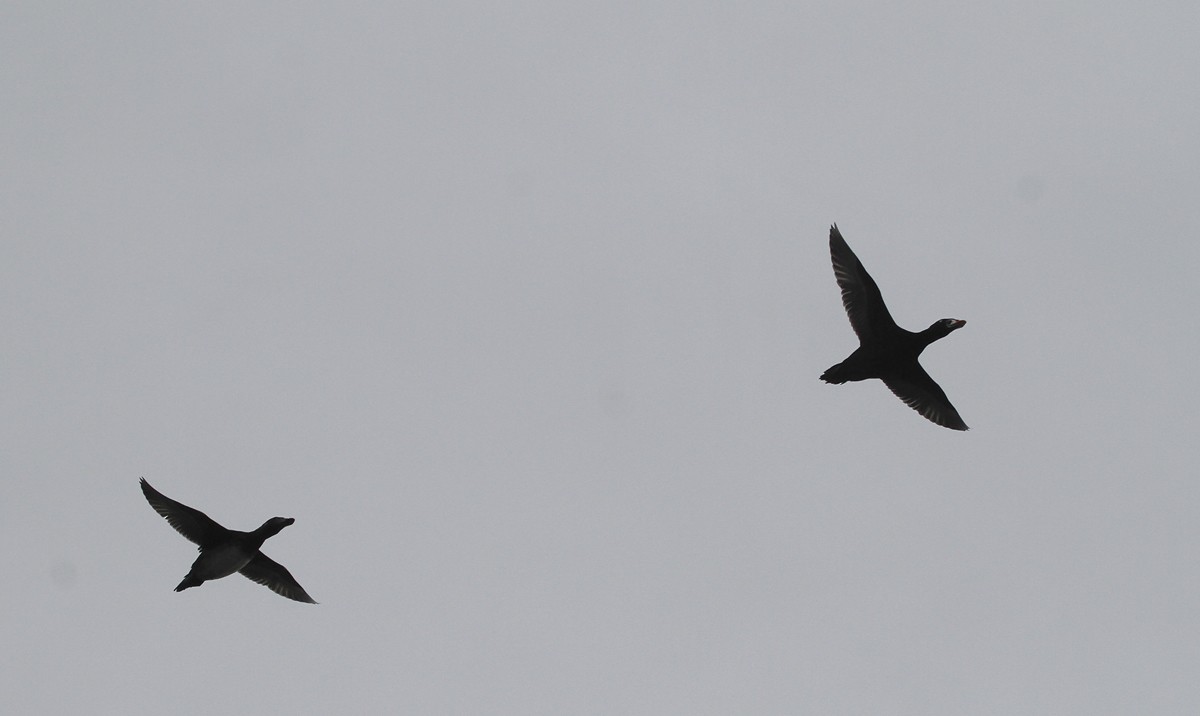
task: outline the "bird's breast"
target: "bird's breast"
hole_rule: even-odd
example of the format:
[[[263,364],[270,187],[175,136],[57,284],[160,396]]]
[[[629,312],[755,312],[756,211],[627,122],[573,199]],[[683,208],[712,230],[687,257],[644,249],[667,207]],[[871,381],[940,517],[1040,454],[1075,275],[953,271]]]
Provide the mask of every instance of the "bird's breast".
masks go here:
[[[249,562],[254,553],[237,544],[224,544],[204,550],[193,565],[193,572],[198,576],[206,580],[216,579],[228,576],[237,572]]]

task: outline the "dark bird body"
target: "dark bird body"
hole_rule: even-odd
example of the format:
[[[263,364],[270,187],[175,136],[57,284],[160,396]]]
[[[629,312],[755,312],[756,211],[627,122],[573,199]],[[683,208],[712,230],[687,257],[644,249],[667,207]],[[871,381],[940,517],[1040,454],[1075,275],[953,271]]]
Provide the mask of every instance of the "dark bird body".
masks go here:
[[[277,534],[285,527],[296,522],[293,518],[273,517],[255,530],[247,532],[226,529],[203,513],[164,496],[142,478],[140,482],[142,491],[150,504],[174,528],[187,539],[198,545],[200,553],[189,572],[174,590],[178,592],[211,580],[239,573],[283,596],[301,602],[316,603],[295,580],[286,568],[267,557],[260,549],[265,540]]]
[[[847,359],[825,371],[821,376],[822,381],[835,384],[879,378],[905,403],[936,424],[956,430],[969,429],[942,390],[918,362],[919,355],[931,343],[962,327],[967,322],[957,319],[941,319],[923,331],[916,333],[900,328],[892,318],[875,283],[834,225],[830,231],[830,250],[835,277],[841,289],[843,304],[852,326],[860,340],[860,346]]]

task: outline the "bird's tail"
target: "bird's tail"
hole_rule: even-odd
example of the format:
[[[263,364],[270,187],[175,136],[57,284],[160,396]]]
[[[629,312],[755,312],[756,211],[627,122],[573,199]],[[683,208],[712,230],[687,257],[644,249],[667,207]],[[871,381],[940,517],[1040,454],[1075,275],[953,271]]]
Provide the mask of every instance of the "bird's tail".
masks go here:
[[[179,592],[189,588],[198,586],[202,584],[204,580],[198,578],[189,573],[179,584],[174,591]]]
[[[848,381],[842,364],[840,363],[826,370],[820,377],[821,380],[832,384],[842,384]]]

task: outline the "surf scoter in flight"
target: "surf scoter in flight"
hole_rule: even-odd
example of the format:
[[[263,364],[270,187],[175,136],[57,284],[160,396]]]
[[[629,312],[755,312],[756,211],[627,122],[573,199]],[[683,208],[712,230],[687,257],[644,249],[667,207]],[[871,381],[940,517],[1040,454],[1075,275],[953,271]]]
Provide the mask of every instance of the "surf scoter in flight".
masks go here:
[[[964,431],[968,428],[942,390],[918,362],[919,355],[931,343],[962,327],[967,322],[957,319],[941,319],[923,331],[916,333],[900,328],[891,317],[878,287],[846,242],[835,223],[830,229],[830,249],[834,273],[841,290],[843,304],[852,326],[860,341],[860,346],[847,359],[825,371],[820,380],[834,384],[878,378],[883,381],[891,391],[909,406],[934,423],[951,429]]]
[[[201,584],[206,581],[225,577],[237,572],[287,598],[302,602],[316,604],[286,569],[263,554],[260,549],[264,541],[295,522],[294,518],[273,517],[251,533],[226,529],[203,513],[169,498],[155,490],[143,477],[140,481],[142,491],[152,507],[186,538],[199,546],[200,554],[193,564],[189,572],[174,590],[178,592]]]

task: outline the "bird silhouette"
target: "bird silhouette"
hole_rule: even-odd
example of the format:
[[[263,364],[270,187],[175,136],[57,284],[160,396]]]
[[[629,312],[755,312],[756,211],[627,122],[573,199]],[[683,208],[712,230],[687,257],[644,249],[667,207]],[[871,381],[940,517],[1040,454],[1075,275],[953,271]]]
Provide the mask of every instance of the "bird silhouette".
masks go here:
[[[171,499],[155,490],[143,477],[140,481],[141,488],[150,505],[177,531],[198,546],[200,553],[189,572],[174,590],[178,592],[199,585],[203,582],[228,576],[236,572],[287,598],[306,603],[316,603],[295,580],[286,568],[267,557],[259,550],[264,541],[295,522],[294,518],[273,517],[251,533],[226,529],[202,512]]]
[[[843,361],[825,371],[820,380],[834,384],[878,378],[901,400],[932,422],[951,429],[966,431],[968,427],[943,391],[918,362],[918,357],[927,346],[965,325],[966,321],[957,319],[940,319],[923,331],[915,333],[899,327],[891,317],[878,287],[834,224],[830,230],[830,250],[834,274],[841,291],[843,304],[852,326],[860,341],[859,348]]]

